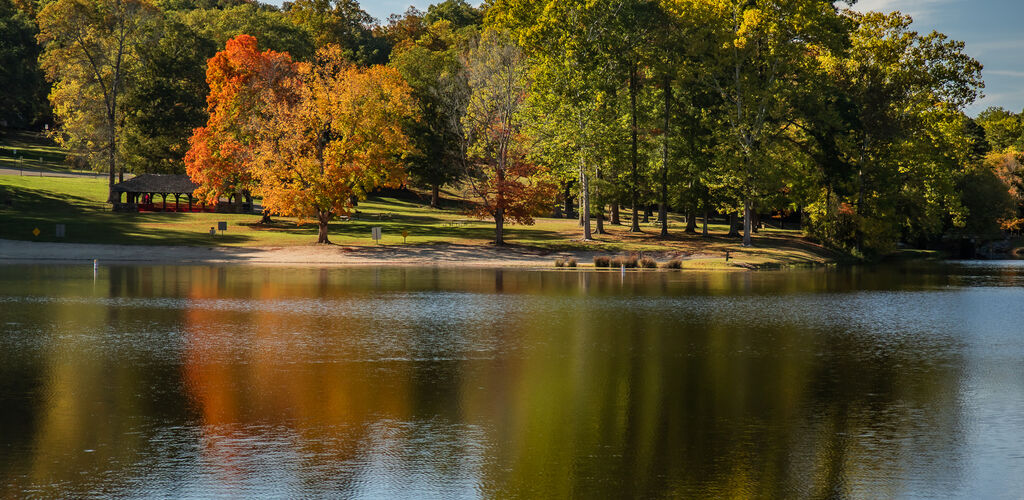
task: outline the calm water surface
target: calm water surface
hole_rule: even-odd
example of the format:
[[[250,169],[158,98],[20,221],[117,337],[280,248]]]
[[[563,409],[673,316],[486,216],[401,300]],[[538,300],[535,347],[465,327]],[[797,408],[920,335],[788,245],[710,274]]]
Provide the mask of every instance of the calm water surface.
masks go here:
[[[988,262],[858,269],[716,274],[672,272],[620,273],[419,269],[333,269],[194,266],[102,266],[94,277],[92,266],[0,265],[0,497],[150,497],[557,498],[565,497],[1024,498],[1024,264]]]

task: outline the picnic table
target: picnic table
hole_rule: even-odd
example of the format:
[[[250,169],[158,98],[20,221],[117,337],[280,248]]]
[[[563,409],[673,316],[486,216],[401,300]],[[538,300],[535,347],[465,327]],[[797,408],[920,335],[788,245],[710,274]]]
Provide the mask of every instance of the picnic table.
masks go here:
[[[467,219],[453,219],[447,220],[444,224],[449,227],[457,227],[455,226],[461,227],[473,222],[473,220]]]

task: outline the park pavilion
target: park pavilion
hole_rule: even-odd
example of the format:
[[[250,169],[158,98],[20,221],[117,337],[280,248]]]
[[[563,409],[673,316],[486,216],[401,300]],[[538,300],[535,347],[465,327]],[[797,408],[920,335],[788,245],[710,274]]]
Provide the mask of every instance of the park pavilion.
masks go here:
[[[200,201],[192,195],[198,187],[187,175],[167,174],[142,174],[114,185],[118,198],[114,206],[114,211],[133,212],[243,212],[252,210],[251,197],[246,194],[233,196],[227,200],[211,205]]]

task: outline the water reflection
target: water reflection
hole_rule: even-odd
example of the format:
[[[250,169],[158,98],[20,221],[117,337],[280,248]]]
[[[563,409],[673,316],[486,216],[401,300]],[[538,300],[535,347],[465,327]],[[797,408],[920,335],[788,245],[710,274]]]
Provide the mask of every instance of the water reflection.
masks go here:
[[[0,443],[0,496],[214,496],[473,497],[939,497],[968,495],[1020,497],[1024,488],[1012,479],[1024,473],[1024,381],[1021,374],[1024,269],[1015,265],[951,265],[766,273],[617,273],[417,269],[295,269],[189,266],[101,266],[94,286],[91,266],[0,266]]]

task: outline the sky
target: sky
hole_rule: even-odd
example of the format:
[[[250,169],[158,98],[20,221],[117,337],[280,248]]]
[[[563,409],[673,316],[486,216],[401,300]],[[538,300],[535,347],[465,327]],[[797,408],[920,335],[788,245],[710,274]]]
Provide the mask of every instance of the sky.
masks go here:
[[[860,0],[856,5],[857,10],[901,11],[912,16],[915,20],[913,28],[924,34],[935,30],[966,43],[966,52],[985,66],[983,75],[986,85],[983,98],[966,110],[972,115],[990,106],[1000,106],[1016,112],[1024,111],[1024,30],[1020,30],[1020,20],[1024,18],[1024,0]],[[360,5],[369,13],[383,22],[392,13],[403,13],[411,4],[424,11],[433,1],[387,0],[363,0]]]
[[[1024,3],[1020,0],[860,0],[856,6],[858,10],[894,11],[899,10],[913,17],[915,30],[924,34],[934,30],[966,43],[965,52],[984,64],[985,97],[967,109],[972,116],[990,106],[1000,106],[1018,113],[1024,108],[1024,33],[1019,27],[1024,10]]]

